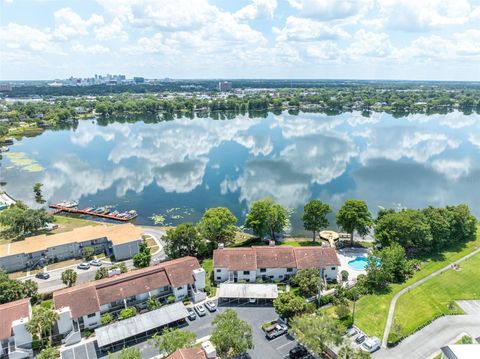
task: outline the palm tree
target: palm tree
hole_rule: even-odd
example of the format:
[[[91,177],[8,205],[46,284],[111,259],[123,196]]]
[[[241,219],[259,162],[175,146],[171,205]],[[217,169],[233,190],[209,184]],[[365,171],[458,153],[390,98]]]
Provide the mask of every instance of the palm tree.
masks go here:
[[[27,331],[33,335],[37,335],[38,337],[43,339],[44,336],[47,332],[49,335],[49,341],[51,344],[52,329],[59,317],[58,313],[57,313],[50,307],[38,306],[34,307],[31,320],[27,324]]]

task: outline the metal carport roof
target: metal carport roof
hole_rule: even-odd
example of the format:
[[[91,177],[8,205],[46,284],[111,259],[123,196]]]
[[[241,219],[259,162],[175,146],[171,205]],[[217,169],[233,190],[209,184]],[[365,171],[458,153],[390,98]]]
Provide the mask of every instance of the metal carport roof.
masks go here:
[[[221,283],[218,292],[218,298],[231,298],[246,299],[250,298],[259,299],[274,299],[278,297],[278,288],[276,284],[253,284],[231,283]]]
[[[101,347],[114,343],[119,342],[123,340],[143,333],[156,328],[161,327],[176,321],[186,318],[188,313],[183,303],[179,302],[165,306],[155,310],[105,326],[99,328],[95,330],[98,345]]]

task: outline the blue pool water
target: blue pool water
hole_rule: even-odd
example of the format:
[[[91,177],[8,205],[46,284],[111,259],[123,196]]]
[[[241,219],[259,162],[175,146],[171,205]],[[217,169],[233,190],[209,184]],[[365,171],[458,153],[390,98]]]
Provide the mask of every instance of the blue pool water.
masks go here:
[[[356,258],[348,262],[348,264],[352,269],[357,270],[365,270],[366,265],[367,267],[368,259],[364,257],[356,257]]]

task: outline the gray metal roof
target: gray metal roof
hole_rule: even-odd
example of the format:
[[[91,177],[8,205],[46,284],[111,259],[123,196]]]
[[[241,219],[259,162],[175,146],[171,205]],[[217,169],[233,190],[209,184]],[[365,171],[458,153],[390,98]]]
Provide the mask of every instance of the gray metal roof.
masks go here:
[[[218,297],[223,298],[239,298],[270,299],[274,299],[278,297],[278,289],[276,284],[252,284],[230,283],[221,283],[218,292]]]
[[[188,313],[183,303],[179,302],[142,314],[134,317],[119,321],[109,325],[101,327],[95,330],[97,342],[100,347],[121,341],[128,338],[168,324],[187,317]]]

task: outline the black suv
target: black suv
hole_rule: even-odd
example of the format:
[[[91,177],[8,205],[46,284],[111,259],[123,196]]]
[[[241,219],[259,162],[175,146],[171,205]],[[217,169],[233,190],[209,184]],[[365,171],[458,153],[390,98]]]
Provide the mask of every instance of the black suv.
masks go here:
[[[50,278],[50,275],[48,273],[42,272],[38,272],[35,276],[36,278],[45,280]]]
[[[298,359],[302,358],[308,354],[308,352],[305,348],[301,346],[297,346],[289,351],[289,358],[292,359]]]

